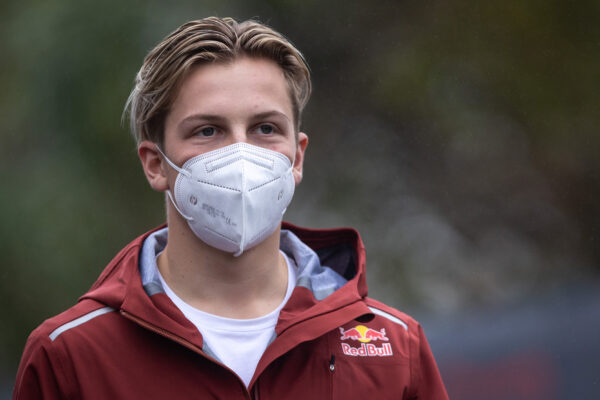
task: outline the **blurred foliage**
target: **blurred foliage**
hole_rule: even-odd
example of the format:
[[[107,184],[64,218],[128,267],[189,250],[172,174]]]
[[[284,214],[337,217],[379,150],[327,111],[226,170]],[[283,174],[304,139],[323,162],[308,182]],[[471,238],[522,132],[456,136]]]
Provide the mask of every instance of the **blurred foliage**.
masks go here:
[[[507,301],[581,275],[598,274],[600,211],[595,203],[600,193],[600,112],[600,4],[596,1],[505,1],[353,2],[281,1],[195,2],[55,0],[18,2],[13,0],[0,3],[1,54],[0,75],[1,166],[0,177],[5,184],[0,201],[3,225],[0,235],[2,323],[0,359],[11,372],[15,367],[28,332],[45,319],[74,303],[118,250],[136,236],[163,221],[163,198],[149,189],[137,160],[134,141],[120,123],[122,109],[144,55],[156,42],[185,21],[210,15],[258,18],[290,37],[304,52],[312,68],[315,91],[302,125],[311,137],[305,174],[287,218],[306,226],[356,225],[363,233],[370,259],[369,280],[373,294],[401,308],[422,307],[453,312],[478,304]]]

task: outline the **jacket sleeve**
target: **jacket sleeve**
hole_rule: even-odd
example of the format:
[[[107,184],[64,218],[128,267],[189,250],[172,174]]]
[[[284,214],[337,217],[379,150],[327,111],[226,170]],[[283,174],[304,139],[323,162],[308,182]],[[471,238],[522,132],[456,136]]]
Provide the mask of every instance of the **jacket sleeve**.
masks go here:
[[[413,399],[424,400],[448,400],[449,398],[439,372],[427,340],[421,326],[418,324],[418,335],[412,347],[411,363],[412,387]]]
[[[66,397],[61,391],[58,381],[57,372],[58,365],[57,360],[53,360],[51,354],[49,354],[50,347],[41,339],[34,332],[28,340],[24,350],[17,374],[13,395],[13,400],[17,400],[42,399],[46,400],[55,399],[62,399]],[[45,340],[49,343],[49,338]]]

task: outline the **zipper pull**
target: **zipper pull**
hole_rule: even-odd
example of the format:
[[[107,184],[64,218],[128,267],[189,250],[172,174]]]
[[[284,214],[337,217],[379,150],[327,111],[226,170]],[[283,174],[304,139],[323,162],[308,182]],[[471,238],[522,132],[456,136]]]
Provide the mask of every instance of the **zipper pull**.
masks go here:
[[[335,368],[335,355],[332,354],[331,356],[329,368],[331,372],[334,372]]]

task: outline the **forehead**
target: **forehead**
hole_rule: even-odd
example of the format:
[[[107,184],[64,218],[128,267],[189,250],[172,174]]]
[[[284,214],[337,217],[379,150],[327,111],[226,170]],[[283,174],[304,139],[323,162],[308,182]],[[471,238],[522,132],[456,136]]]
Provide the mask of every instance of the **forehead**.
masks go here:
[[[205,112],[232,113],[262,111],[266,108],[272,108],[287,115],[292,119],[293,114],[289,86],[282,69],[274,62],[269,59],[244,57],[230,62],[203,64],[193,67],[183,79],[177,91],[169,113],[171,117],[178,117],[185,118],[187,114],[200,111]]]

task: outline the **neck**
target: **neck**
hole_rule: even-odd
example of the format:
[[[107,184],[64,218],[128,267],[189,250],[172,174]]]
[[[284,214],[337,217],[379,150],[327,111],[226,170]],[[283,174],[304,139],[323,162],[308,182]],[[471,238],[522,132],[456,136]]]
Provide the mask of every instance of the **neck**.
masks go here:
[[[279,242],[280,228],[259,244],[236,257],[230,254],[209,246],[196,237],[187,224],[169,204],[168,217],[169,229],[167,246],[158,258],[158,267],[163,277],[171,289],[184,301],[193,307],[209,313],[225,317],[242,319],[255,318],[267,314],[279,306],[285,295],[287,288],[287,265],[279,250]]]

